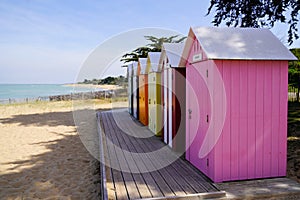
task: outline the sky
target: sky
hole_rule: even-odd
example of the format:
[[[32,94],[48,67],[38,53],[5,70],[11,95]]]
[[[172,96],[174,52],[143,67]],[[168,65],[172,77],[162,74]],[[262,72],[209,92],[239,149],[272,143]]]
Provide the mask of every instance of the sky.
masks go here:
[[[70,83],[80,81],[84,79],[101,78],[109,76],[125,75],[125,68],[121,68],[122,63],[118,61],[121,55],[147,43],[143,35],[153,35],[157,37],[168,36],[178,34],[187,35],[190,26],[211,26],[213,15],[205,16],[209,5],[209,0],[189,0],[185,1],[179,0],[166,1],[158,0],[116,0],[112,1],[92,0],[0,0],[0,83]],[[280,39],[286,38],[288,25],[279,24],[270,30]],[[298,40],[289,48],[300,47],[300,40]]]

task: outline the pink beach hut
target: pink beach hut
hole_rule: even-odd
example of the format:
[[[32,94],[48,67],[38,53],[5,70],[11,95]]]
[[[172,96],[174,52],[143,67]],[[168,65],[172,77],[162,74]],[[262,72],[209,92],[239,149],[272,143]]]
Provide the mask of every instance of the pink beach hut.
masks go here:
[[[182,57],[182,53],[184,48],[184,43],[163,43],[160,61],[160,66],[162,66],[163,80],[162,82],[163,86],[163,108],[164,114],[163,118],[164,122],[163,141],[171,147],[176,151],[181,152],[185,152],[185,107],[186,103],[185,100],[186,94],[185,90],[186,86],[185,76],[186,74],[185,61]]]
[[[287,122],[288,68],[288,61],[296,59],[284,45],[267,29],[239,28],[196,27],[190,29],[189,36],[183,54],[189,58],[186,64],[186,95],[187,99],[186,110],[186,159],[199,169],[215,182],[286,176]]]

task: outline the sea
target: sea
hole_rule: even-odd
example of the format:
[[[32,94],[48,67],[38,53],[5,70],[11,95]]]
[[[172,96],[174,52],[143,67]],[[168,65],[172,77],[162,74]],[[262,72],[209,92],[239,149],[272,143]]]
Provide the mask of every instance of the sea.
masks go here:
[[[48,100],[49,95],[50,96],[59,95],[64,95],[74,93],[79,93],[95,91],[101,91],[101,89],[97,88],[96,90],[94,87],[88,88],[90,87],[74,87],[69,85],[61,84],[0,84],[0,103],[20,102],[24,101],[39,100]]]

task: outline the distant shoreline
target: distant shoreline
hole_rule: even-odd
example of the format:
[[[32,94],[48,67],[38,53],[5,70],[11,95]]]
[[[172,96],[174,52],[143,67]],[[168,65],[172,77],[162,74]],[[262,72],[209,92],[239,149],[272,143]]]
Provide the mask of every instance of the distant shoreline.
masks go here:
[[[63,84],[63,86],[70,87],[85,88],[93,88],[97,89],[110,90],[114,90],[122,88],[121,86],[115,85],[110,85],[106,84],[102,85],[86,84],[81,84],[75,83],[73,84]]]
[[[6,98],[0,98],[0,104],[7,104],[27,102],[38,101],[48,101],[52,99],[57,99],[62,100],[66,99],[70,100],[72,96],[81,96],[85,98],[89,96],[99,96],[109,97],[109,93],[105,92],[112,92],[116,90],[122,89],[122,87],[117,85],[107,85],[109,84],[104,85],[82,84],[50,84],[45,87],[45,89],[39,88],[41,84],[34,85],[32,88],[31,85],[22,88],[23,84],[19,85],[16,88],[14,83],[11,89],[7,90],[9,92],[15,88],[15,94],[13,93]],[[43,92],[48,91],[52,89],[50,85],[56,85],[60,87],[55,88],[54,92]],[[1,92],[5,94],[5,86],[3,91],[0,90],[0,95],[1,97]],[[22,96],[18,92],[23,92]],[[23,90],[28,92],[24,94]],[[17,88],[21,86],[21,89]],[[60,88],[66,88],[61,90]],[[37,88],[37,91],[34,89]]]

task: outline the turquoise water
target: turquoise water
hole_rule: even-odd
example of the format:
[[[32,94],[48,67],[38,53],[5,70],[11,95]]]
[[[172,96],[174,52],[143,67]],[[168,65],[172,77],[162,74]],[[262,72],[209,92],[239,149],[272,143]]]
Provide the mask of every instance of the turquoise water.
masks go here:
[[[8,99],[19,100],[23,100],[27,98],[30,99],[34,99],[41,98],[46,99],[48,96],[57,95],[76,93],[94,91],[96,90],[93,88],[88,88],[76,87],[76,88],[59,84],[0,84],[0,101],[7,101]],[[98,91],[101,89],[97,89]]]

